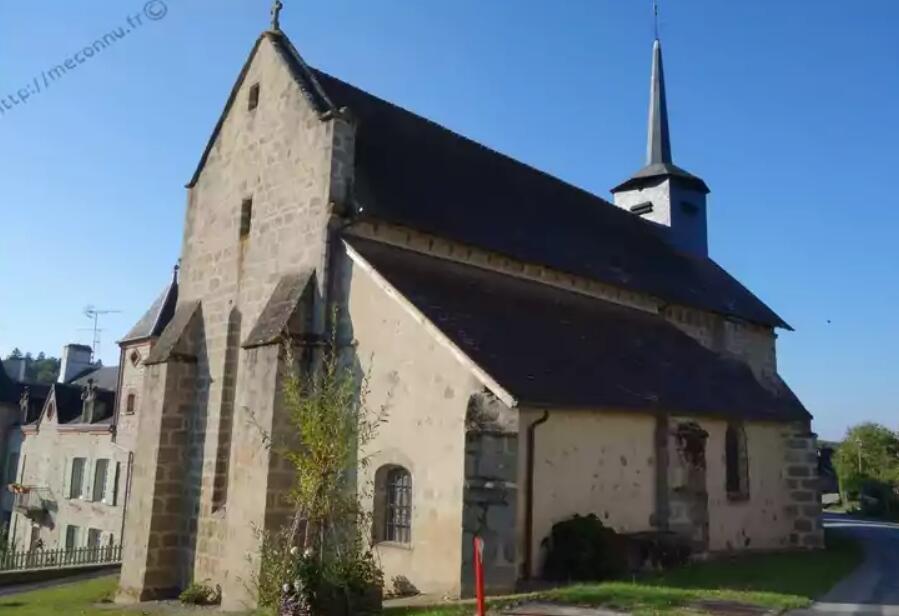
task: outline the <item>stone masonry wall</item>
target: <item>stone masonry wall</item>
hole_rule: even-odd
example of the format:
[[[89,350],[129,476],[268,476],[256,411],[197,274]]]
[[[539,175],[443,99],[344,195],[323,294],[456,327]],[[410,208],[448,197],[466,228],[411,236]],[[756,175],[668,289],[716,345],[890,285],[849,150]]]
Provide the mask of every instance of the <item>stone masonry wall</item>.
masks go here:
[[[784,508],[784,515],[791,519],[793,531],[790,535],[790,545],[810,549],[820,548],[824,546],[824,540],[821,513],[821,498],[816,443],[816,435],[809,430],[807,425],[795,424],[784,430],[782,436],[786,443],[784,463],[786,471],[785,483],[789,493],[789,502]]]
[[[118,400],[116,435],[116,443],[127,450],[132,451],[136,448],[138,435],[140,410],[143,397],[143,386],[145,367],[144,362],[149,355],[152,347],[152,340],[147,340],[135,343],[123,345],[120,361],[120,389]],[[134,413],[128,413],[127,402],[129,395],[134,395]]]
[[[241,509],[254,499],[265,499],[266,482],[255,482],[247,492],[232,484],[233,465],[243,463],[235,445],[254,438],[240,431],[257,429],[244,425],[241,406],[250,366],[241,346],[283,273],[311,269],[321,272],[326,268],[326,239],[331,203],[345,197],[352,155],[352,126],[339,117],[323,121],[310,106],[281,56],[264,36],[197,181],[190,190],[185,224],[179,302],[202,300],[209,362],[210,384],[205,408],[199,409],[202,425],[194,425],[188,468],[200,474],[189,481],[197,487],[189,497],[193,513],[192,550],[185,552],[193,579],[222,583],[226,596],[233,587],[232,566],[243,572],[245,555],[235,559],[226,556],[226,546],[237,530],[227,528],[230,503]],[[250,233],[241,236],[241,213],[251,199]],[[256,109],[248,109],[249,88],[259,84],[259,101]],[[240,521],[262,527],[264,518]],[[337,170],[331,165],[334,158],[342,163]]]
[[[668,516],[666,529],[674,532],[688,540],[694,553],[703,553],[708,550],[710,525],[708,499],[706,442],[709,435],[698,422],[685,418],[671,418],[668,424],[668,441],[667,504]]]
[[[188,555],[195,549],[196,537],[195,531],[196,517],[191,515],[196,474],[191,472],[192,439],[205,397],[208,367],[201,313],[195,309],[175,352],[166,362],[148,365],[145,373],[144,396],[139,422],[141,436],[134,458],[132,485],[125,525],[123,564],[117,601],[128,602],[174,596],[190,576]]]
[[[461,573],[463,597],[474,594],[474,537],[483,539],[483,558],[486,590],[493,594],[514,591],[519,573],[517,548],[518,456],[519,448],[518,415],[486,392],[471,397],[466,428],[465,453],[465,484],[463,499],[462,569]]]
[[[258,571],[259,561],[258,547],[260,538],[256,529],[267,528],[279,528],[285,521],[284,509],[285,499],[292,484],[293,475],[288,464],[282,463],[281,457],[268,449],[265,440],[267,435],[280,434],[287,428],[276,414],[281,408],[279,368],[282,362],[280,358],[280,344],[265,346],[241,351],[244,370],[241,376],[234,420],[234,434],[230,460],[229,499],[237,505],[226,508],[226,539],[222,546],[226,566],[222,568],[220,583],[223,588],[223,609],[243,610],[253,606],[253,576]]]

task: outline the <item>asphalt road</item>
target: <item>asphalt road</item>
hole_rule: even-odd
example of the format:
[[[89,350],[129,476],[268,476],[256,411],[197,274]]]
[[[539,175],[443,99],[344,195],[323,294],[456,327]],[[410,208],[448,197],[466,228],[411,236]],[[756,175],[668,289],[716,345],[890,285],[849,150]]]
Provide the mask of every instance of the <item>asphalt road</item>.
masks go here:
[[[882,616],[899,616],[899,524],[860,520],[838,515],[825,515],[825,526],[858,540],[864,548],[865,558],[862,565],[825,595],[808,610],[799,611],[795,614],[876,614]]]

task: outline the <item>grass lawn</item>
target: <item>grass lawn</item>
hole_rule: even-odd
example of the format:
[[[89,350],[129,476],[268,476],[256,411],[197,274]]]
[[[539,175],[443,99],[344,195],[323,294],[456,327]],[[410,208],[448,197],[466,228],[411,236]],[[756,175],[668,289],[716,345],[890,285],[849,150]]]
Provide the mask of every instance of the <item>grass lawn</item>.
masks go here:
[[[576,585],[543,592],[493,600],[490,605],[497,607],[530,599],[576,605],[602,606],[640,614],[665,614],[702,612],[701,601],[733,601],[773,609],[778,611],[805,607],[847,575],[862,561],[861,549],[854,542],[828,534],[826,552],[804,552],[769,554],[753,554],[696,564],[629,582],[619,581]],[[471,616],[471,604],[457,604],[430,608],[396,608],[385,610],[388,615],[443,616]]]
[[[65,585],[53,588],[14,595],[0,597],[0,615],[21,616],[69,615],[74,616],[109,616],[111,610],[95,605],[109,599],[114,591],[117,577],[103,577]]]
[[[854,543],[829,535],[827,552],[764,554],[749,555],[697,564],[630,582],[619,581],[577,585],[536,593],[491,600],[491,606],[498,607],[525,600],[541,600],[568,604],[604,606],[641,614],[677,614],[702,612],[701,601],[734,601],[779,610],[803,607],[828,590],[861,561],[861,551]],[[146,614],[176,616],[210,612],[186,608],[182,610],[170,605],[161,608],[144,605],[122,608],[108,604],[118,579],[105,577],[54,588],[0,598],[0,615],[5,616],[132,616]],[[384,613],[390,616],[470,616],[473,611],[472,604],[467,602],[430,608],[389,608]]]

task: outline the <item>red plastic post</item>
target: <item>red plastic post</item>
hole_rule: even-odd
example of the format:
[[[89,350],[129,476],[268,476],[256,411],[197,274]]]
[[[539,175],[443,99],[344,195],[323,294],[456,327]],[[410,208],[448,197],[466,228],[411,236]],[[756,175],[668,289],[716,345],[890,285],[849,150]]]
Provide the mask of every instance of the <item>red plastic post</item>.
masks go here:
[[[483,554],[484,541],[478,537],[474,537],[474,554],[475,576],[477,607],[477,616],[486,616],[484,589]]]

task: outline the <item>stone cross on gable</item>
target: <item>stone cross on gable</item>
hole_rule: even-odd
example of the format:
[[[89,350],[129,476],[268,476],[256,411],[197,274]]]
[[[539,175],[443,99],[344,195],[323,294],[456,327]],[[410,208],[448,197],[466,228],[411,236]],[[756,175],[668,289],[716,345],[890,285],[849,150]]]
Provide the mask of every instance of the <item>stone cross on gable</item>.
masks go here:
[[[272,19],[271,24],[271,30],[276,32],[280,31],[280,13],[284,6],[281,0],[275,0],[272,7],[271,12]]]

